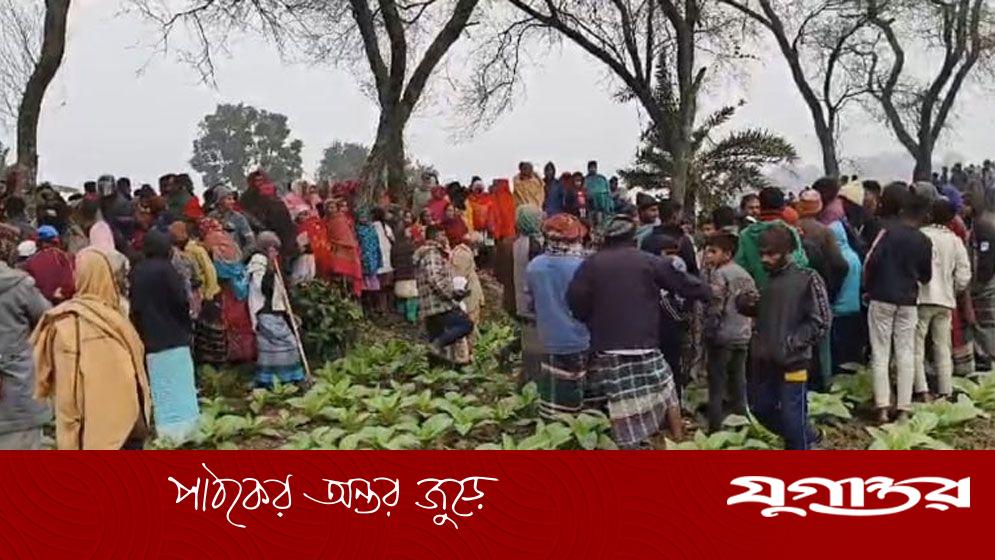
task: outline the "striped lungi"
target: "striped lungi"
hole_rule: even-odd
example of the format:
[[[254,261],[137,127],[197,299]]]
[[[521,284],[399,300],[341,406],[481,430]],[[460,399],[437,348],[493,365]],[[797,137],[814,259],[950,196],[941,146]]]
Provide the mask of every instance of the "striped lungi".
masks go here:
[[[660,431],[665,421],[666,409],[679,406],[672,372],[659,349],[636,355],[625,355],[597,353],[592,358],[584,387],[585,408],[606,409],[612,424],[613,438],[620,447],[636,447]]]

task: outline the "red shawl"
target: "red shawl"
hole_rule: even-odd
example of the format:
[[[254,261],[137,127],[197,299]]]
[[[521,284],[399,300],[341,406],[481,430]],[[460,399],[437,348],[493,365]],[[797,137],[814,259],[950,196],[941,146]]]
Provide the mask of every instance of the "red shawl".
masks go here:
[[[515,223],[515,203],[510,188],[508,179],[500,179],[495,181],[495,186],[493,194],[494,200],[494,211],[491,218],[492,232],[495,239],[513,238],[516,234]]]
[[[328,230],[318,216],[311,214],[298,226],[298,232],[306,234],[315,260],[316,272],[319,277],[330,281],[334,273],[332,246],[329,240]]]
[[[462,243],[468,234],[468,229],[464,220],[459,216],[451,218],[446,218],[443,222],[443,228],[452,248]]]
[[[446,191],[444,187],[438,186],[432,189],[432,198],[428,203],[426,207],[434,223],[441,224],[445,218],[445,210],[449,205],[449,201],[446,195]]]
[[[470,194],[467,200],[471,210],[473,222],[473,227],[474,231],[486,231],[489,226],[490,213],[494,203],[493,196],[489,193],[480,192]]]
[[[353,222],[349,215],[340,211],[331,214],[328,218],[328,240],[330,244],[331,259],[330,263],[331,273],[353,280],[353,289],[357,296],[362,293],[362,266],[359,249],[359,244],[355,234],[355,230]]]

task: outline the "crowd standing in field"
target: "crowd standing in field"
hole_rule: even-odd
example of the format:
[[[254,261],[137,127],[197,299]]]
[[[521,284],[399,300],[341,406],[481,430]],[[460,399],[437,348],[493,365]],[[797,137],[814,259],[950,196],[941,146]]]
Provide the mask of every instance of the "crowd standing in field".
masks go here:
[[[695,215],[676,201],[639,192],[631,198],[590,161],[585,173],[559,173],[552,162],[539,174],[525,161],[513,178],[443,185],[429,172],[406,199],[365,203],[360,183],[274,185],[263,169],[249,174],[245,186],[215,185],[198,198],[188,174],[168,175],[133,192],[130,180],[104,175],[67,200],[49,186],[40,187],[32,209],[15,193],[4,198],[0,249],[0,449],[41,448],[41,427],[54,417],[58,449],[140,449],[152,433],[181,442],[195,431],[199,417],[195,364],[254,364],[256,386],[306,382],[306,366],[287,291],[313,279],[328,282],[361,302],[368,315],[396,313],[405,321],[424,324],[430,355],[457,368],[471,362],[485,301],[481,275],[493,274],[503,287],[501,306],[518,324],[519,338],[505,353],[521,352],[520,381],[536,383],[544,416],[600,409],[611,419],[614,440],[623,448],[651,447],[661,430],[681,439],[689,381],[704,378],[708,386],[707,426],[717,431],[728,414],[750,412],[794,450],[816,447],[822,435],[807,420],[807,392],[828,390],[833,375],[869,363],[879,422],[905,417],[913,402],[952,396],[952,376],[990,369],[995,347],[995,172],[991,165],[945,168],[929,182],[879,184],[872,180],[823,178],[796,195],[771,187],[742,196],[738,207],[723,206]]]

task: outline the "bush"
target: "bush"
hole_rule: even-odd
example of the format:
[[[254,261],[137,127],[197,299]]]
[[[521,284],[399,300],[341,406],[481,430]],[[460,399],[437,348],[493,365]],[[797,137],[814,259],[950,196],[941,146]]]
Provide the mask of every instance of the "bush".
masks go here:
[[[317,280],[299,285],[293,289],[291,295],[295,312],[301,321],[300,335],[309,359],[312,363],[323,363],[343,357],[356,341],[359,333],[360,322],[363,317],[362,311],[358,304],[344,295],[330,284]]]

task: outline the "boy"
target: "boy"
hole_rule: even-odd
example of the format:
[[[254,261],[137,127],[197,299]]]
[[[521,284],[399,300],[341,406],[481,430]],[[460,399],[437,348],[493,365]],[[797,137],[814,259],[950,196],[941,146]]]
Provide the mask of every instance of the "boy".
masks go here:
[[[708,414],[709,430],[719,430],[726,413],[746,414],[746,381],[745,377],[747,350],[752,332],[752,320],[738,312],[735,305],[736,298],[743,294],[756,298],[756,285],[746,270],[732,260],[738,243],[736,237],[726,232],[711,235],[706,241],[704,253],[705,279],[711,286],[716,298],[710,302],[705,311],[704,336],[708,377]],[[727,384],[730,380],[732,385],[732,407],[726,411],[723,407]]]
[[[932,279],[927,283],[920,285],[918,299],[918,323],[915,348],[916,353],[914,391],[924,399],[928,392],[925,370],[925,339],[930,335],[933,342],[933,357],[938,379],[937,392],[940,397],[949,397],[952,393],[953,360],[952,355],[952,316],[958,296],[968,287],[971,277],[971,266],[965,245],[946,225],[953,220],[955,213],[952,203],[947,198],[940,198],[932,204],[932,224],[920,229],[932,243]]]
[[[864,281],[870,301],[868,312],[868,320],[871,346],[874,393],[878,423],[886,423],[889,419],[890,390],[889,365],[893,348],[897,373],[896,406],[900,416],[905,416],[911,409],[911,400],[915,373],[914,354],[918,314],[917,304],[920,284],[929,283],[932,277],[932,253],[931,242],[918,228],[924,209],[920,198],[911,196],[908,186],[903,183],[893,183],[884,189],[880,203],[880,211],[883,227],[871,248],[865,264]]]
[[[786,449],[799,450],[809,449],[819,438],[807,420],[807,368],[811,362],[812,348],[828,332],[831,321],[831,313],[824,283],[815,271],[800,267],[790,255],[797,249],[796,237],[785,225],[776,224],[763,231],[759,237],[759,250],[762,263],[768,275],[768,282],[758,297],[754,291],[737,296],[737,307],[743,315],[755,317],[755,333],[751,342],[752,373],[748,383],[750,409],[764,426],[784,439]]]

